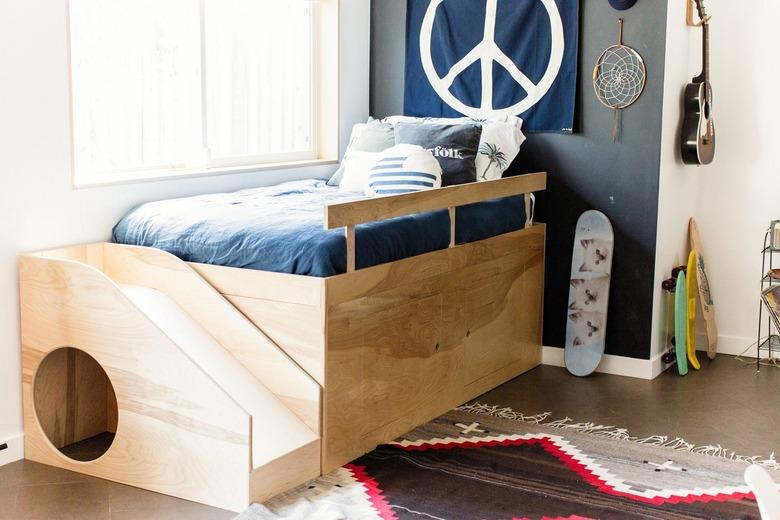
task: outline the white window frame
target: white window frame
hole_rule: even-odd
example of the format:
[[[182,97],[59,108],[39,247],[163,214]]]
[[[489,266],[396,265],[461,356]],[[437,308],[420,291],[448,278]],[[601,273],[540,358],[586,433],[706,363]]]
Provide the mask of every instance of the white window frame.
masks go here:
[[[174,165],[156,168],[140,168],[121,170],[100,174],[79,174],[76,162],[76,150],[72,64],[71,13],[71,0],[66,0],[66,37],[68,85],[71,180],[73,189],[187,178],[330,165],[338,163],[339,136],[339,0],[312,0],[311,23],[313,33],[311,46],[312,108],[311,149],[307,151],[220,159],[209,159],[207,166],[190,168]],[[202,96],[203,124],[203,135],[206,140],[208,126],[204,87]],[[202,42],[204,29],[201,25]],[[200,55],[205,59],[203,50]]]

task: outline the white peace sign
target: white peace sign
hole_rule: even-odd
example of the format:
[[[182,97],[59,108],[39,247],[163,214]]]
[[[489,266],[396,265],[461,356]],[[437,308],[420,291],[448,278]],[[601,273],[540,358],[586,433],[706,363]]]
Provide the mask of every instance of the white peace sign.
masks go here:
[[[495,42],[496,13],[498,0],[486,0],[486,10],[483,40],[451,68],[443,78],[439,76],[434,66],[431,51],[433,28],[437,9],[446,0],[432,0],[423,19],[420,36],[420,49],[423,68],[431,85],[444,102],[457,111],[467,116],[477,118],[519,115],[531,108],[543,98],[554,82],[562,65],[565,43],[563,25],[555,0],[540,0],[546,9],[550,20],[551,38],[551,49],[549,63],[542,79],[536,84],[503,52]],[[505,68],[513,79],[526,91],[527,95],[524,99],[512,106],[497,109],[493,107],[493,61]],[[461,101],[451,93],[450,88],[457,77],[476,61],[480,61],[481,67],[482,86],[481,107],[473,107]]]

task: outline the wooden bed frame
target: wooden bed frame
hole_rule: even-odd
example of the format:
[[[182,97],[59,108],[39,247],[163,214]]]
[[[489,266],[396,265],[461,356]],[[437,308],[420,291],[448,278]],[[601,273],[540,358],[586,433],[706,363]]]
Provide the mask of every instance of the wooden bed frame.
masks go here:
[[[545,190],[547,174],[539,173],[498,180],[331,205],[325,209],[325,229],[345,228],[349,272],[325,279],[184,262],[161,250],[105,243],[84,245],[27,255],[20,259],[20,276],[26,457],[33,460],[237,511],[335,468],[540,364],[545,226],[537,224],[499,236],[355,271],[355,225],[418,212],[449,208],[452,218],[456,207],[490,199]],[[106,431],[117,435],[106,453],[92,462],[77,462],[63,455],[58,448]],[[220,347],[217,352],[179,338],[195,326]],[[296,441],[264,438],[275,426],[303,431]],[[83,353],[105,370],[105,381],[99,379],[78,360]],[[177,309],[163,316],[141,302],[146,298]],[[85,389],[111,395],[111,399],[81,397]],[[54,369],[38,370],[48,355],[52,361]],[[75,347],[75,353],[63,354],[60,347]],[[148,292],[132,298],[134,287]]]

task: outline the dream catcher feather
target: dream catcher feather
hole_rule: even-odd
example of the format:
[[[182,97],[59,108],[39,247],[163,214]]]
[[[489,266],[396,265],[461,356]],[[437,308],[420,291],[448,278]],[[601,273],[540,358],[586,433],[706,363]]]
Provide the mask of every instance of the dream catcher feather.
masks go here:
[[[607,107],[613,109],[613,118],[612,141],[616,142],[619,136],[620,120],[620,110],[627,108],[638,100],[644,89],[646,82],[646,68],[643,58],[636,50],[623,44],[623,19],[618,19],[619,29],[618,43],[609,47],[602,52],[593,71],[593,84],[595,93],[600,102]]]

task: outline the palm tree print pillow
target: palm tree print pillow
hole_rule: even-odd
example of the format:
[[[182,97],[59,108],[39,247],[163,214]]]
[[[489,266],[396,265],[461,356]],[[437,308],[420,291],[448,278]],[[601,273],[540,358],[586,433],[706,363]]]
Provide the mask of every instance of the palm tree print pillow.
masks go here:
[[[476,159],[480,143],[482,126],[473,124],[469,125],[459,124],[454,125],[440,124],[408,123],[399,123],[395,125],[395,145],[406,144],[420,146],[431,153],[438,161],[442,170],[442,186],[454,185],[474,182],[477,178]]]
[[[503,117],[486,119],[458,118],[419,118],[407,116],[391,116],[382,121],[395,125],[402,123],[416,123],[440,125],[480,125],[482,129],[477,155],[475,159],[477,181],[483,181],[501,178],[517,156],[525,138],[522,132],[522,119],[515,117]]]

